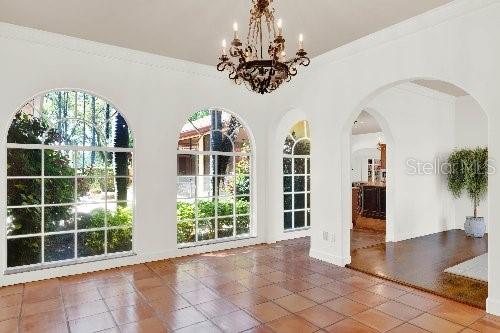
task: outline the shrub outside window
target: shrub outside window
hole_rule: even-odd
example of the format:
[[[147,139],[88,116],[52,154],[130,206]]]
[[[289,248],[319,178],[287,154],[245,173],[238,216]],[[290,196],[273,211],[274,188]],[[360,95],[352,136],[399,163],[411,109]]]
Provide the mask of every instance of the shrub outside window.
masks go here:
[[[285,140],[283,150],[283,190],[284,218],[283,222],[285,231],[292,231],[305,229],[310,227],[311,223],[310,218],[310,199],[311,193],[310,170],[310,145],[309,126],[307,121],[300,121],[292,127],[289,134]]]
[[[178,167],[177,188],[177,241],[180,246],[202,244],[249,236],[252,230],[251,207],[251,176],[252,154],[248,132],[236,117],[224,111],[213,109],[206,109],[193,114],[182,128],[178,143],[177,163]]]
[[[100,98],[84,92],[69,90],[58,90],[34,97],[17,112],[8,131],[7,146],[7,269],[34,269],[52,265],[105,258],[111,255],[132,252],[133,206],[133,137],[124,118],[112,105]]]

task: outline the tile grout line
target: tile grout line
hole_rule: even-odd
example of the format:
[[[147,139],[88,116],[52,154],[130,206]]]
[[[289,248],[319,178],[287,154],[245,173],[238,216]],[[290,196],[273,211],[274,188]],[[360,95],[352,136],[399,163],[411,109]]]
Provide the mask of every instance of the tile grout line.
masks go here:
[[[21,328],[21,318],[24,304],[24,300],[25,286],[26,288],[25,284],[22,284],[23,288],[22,289],[21,298],[21,302],[19,311],[17,321],[17,332],[20,332]]]
[[[66,325],[68,332],[71,332],[70,324],[68,316],[66,309],[66,303],[65,305],[64,295],[62,291],[62,288],[60,284],[60,279],[58,278],[57,280],[59,284],[59,290],[62,304],[64,312],[65,319],[66,321]]]
[[[189,307],[202,314],[206,321],[219,328],[223,328],[215,323],[214,318],[227,316],[240,311],[260,324],[254,327],[265,327],[272,330],[268,325],[269,323],[291,315],[298,317],[315,326],[315,324],[297,314],[301,311],[293,312],[274,302],[278,299],[292,295],[298,295],[306,298],[315,304],[308,308],[324,304],[330,301],[319,303],[299,293],[316,288],[326,289],[322,287],[335,282],[344,283],[358,289],[339,296],[334,299],[344,298],[350,300],[349,295],[361,291],[372,293],[385,299],[382,304],[392,301],[423,312],[414,318],[427,314],[466,329],[486,317],[485,313],[468,325],[464,325],[430,312],[434,309],[445,303],[448,299],[440,297],[433,298],[433,293],[410,286],[409,289],[398,288],[397,285],[406,286],[400,283],[377,277],[371,281],[375,284],[359,288],[343,281],[351,277],[358,277],[369,281],[372,275],[347,268],[338,268],[342,270],[347,269],[348,276],[339,275],[335,277],[336,270],[331,269],[330,265],[313,260],[306,256],[299,256],[298,260],[303,262],[304,266],[300,268],[294,266],[287,270],[287,264],[291,262],[285,258],[292,250],[275,247],[262,247],[250,246],[240,249],[225,250],[230,252],[235,256],[224,258],[220,261],[215,256],[213,261],[208,258],[203,258],[199,255],[187,256],[186,260],[178,261],[170,259],[157,260],[158,266],[151,267],[148,263],[138,264],[142,269],[136,272],[147,271],[155,278],[160,279],[160,286],[166,287],[177,297],[186,301],[187,307],[168,312],[178,311]],[[228,298],[234,295],[249,292],[257,295],[256,290],[263,287],[278,287],[286,289],[291,294],[273,299],[267,299],[263,302],[245,308],[231,302]],[[88,281],[101,281],[106,282],[109,278],[118,277],[123,278],[132,289],[142,303],[148,307],[164,325],[168,325],[161,314],[150,304],[154,301],[149,301],[136,286],[134,282],[142,279],[131,279],[123,269],[125,266],[116,269],[116,275],[93,278]],[[261,321],[248,310],[267,301],[291,313],[266,323]],[[195,290],[182,293],[176,290],[174,286],[178,283],[182,285],[182,281],[168,282],[160,273],[161,269],[172,265],[174,274],[185,274],[198,284],[200,288]],[[224,315],[210,318],[197,308],[201,305],[217,300],[224,301],[234,305],[237,310]],[[202,281],[203,277],[228,277],[228,282],[220,284],[220,286],[233,283],[242,285],[246,290],[226,295],[219,291],[219,285],[212,287]],[[204,302],[195,305],[186,299],[183,295],[204,288],[216,295],[217,299]],[[439,304],[430,308],[423,310],[399,301],[399,297],[410,294]],[[256,274],[252,269],[257,266],[264,266],[274,269],[273,264],[279,265],[270,273],[279,272],[286,277],[284,281],[272,280],[267,280],[264,276],[271,272]],[[397,289],[404,293],[395,298],[390,298],[368,289],[378,285],[383,285]],[[250,273],[250,280],[256,277],[266,280],[271,284],[260,287],[250,288],[240,282],[246,278],[238,271]],[[292,280],[300,280],[311,284],[310,288],[298,291],[289,290],[282,284]],[[57,278],[58,284],[58,293],[61,298],[68,331],[70,330],[66,303],[62,293],[63,285],[61,278]],[[26,285],[22,283],[21,302],[17,319],[17,331],[20,333]],[[372,310],[380,311],[389,317],[401,320],[401,324],[392,329],[408,324],[414,319],[404,320],[375,308],[381,304],[373,306],[364,305],[368,308],[360,312]],[[98,293],[114,323],[116,328],[121,331],[99,286],[95,285]],[[346,317],[332,325],[349,318],[366,326],[365,324],[351,316],[341,314]],[[314,279],[315,283],[309,283],[307,277],[315,275]],[[323,278],[333,281],[326,283],[320,283]],[[183,327],[186,328],[198,325],[203,321]],[[305,246],[299,243],[300,251]],[[136,307],[142,304],[134,304],[129,307]],[[123,295],[128,293],[119,293],[113,296]],[[243,249],[251,249],[248,254]],[[204,276],[205,268],[209,274]],[[75,285],[86,280],[80,282],[70,283]],[[133,276],[135,271],[129,271]]]
[[[228,300],[226,301],[234,305],[238,310],[229,313],[224,315],[211,318],[202,313],[207,319],[211,323],[215,326],[222,329],[222,328],[213,321],[215,318],[229,315],[233,313],[241,311],[247,314],[255,320],[261,324],[255,327],[261,326],[266,324],[259,320],[252,314],[247,312],[246,308],[243,308],[236,304],[235,304]],[[185,272],[211,291],[215,293],[221,299],[225,300],[225,296],[222,296],[214,289],[202,282],[196,277],[189,273],[189,270],[183,272]],[[188,302],[196,311],[200,312],[195,305],[191,304],[188,300]],[[239,269],[245,270],[252,274],[252,271],[240,267],[236,265]],[[239,283],[238,279],[228,282],[229,283],[235,282]],[[253,292],[252,290],[247,288],[248,290],[241,293],[248,292]],[[196,305],[199,305],[211,302],[210,301],[202,303]],[[215,274],[212,276],[221,275],[225,275],[224,274]],[[199,324],[199,323],[187,326],[188,327]],[[237,294],[227,295],[230,296],[235,295],[240,293],[235,293]],[[181,297],[182,295],[180,292],[179,294]],[[229,261],[228,264],[232,264]],[[202,264],[205,265],[207,264]],[[270,284],[273,285],[275,284]],[[267,300],[270,301],[272,300]]]
[[[115,325],[115,328],[118,329],[119,332],[121,332],[121,330],[110,309],[104,297],[99,288],[99,286],[96,286],[97,291],[101,297],[101,299],[105,306],[107,310],[107,312],[112,319]],[[120,271],[120,276],[122,276],[121,272]],[[102,330],[103,331],[107,329]]]
[[[199,310],[198,309],[198,308],[187,300],[186,301],[190,306],[191,307],[202,314],[211,324],[218,328],[223,329],[217,325],[213,320],[213,319],[217,317],[211,318],[210,318]],[[193,278],[211,291],[215,293],[220,297],[218,298],[225,299],[219,295],[216,291],[205,284],[203,282],[199,281],[199,279],[188,272],[189,270],[185,271],[184,272]],[[163,284],[164,282],[168,288],[172,289],[170,285],[164,281],[162,277],[155,271],[149,267],[147,268],[151,269],[161,280]],[[244,310],[235,304],[231,303],[233,302],[227,301],[229,302],[239,309],[228,314],[224,315],[225,316],[230,314],[233,313]],[[182,293],[178,293],[176,290],[172,290],[173,292],[178,294],[178,295],[184,299],[185,299],[182,295]],[[182,328],[186,328],[191,327],[199,324],[201,323],[195,323]],[[210,301],[202,303],[196,305],[212,302]],[[219,274],[214,274],[217,275]]]

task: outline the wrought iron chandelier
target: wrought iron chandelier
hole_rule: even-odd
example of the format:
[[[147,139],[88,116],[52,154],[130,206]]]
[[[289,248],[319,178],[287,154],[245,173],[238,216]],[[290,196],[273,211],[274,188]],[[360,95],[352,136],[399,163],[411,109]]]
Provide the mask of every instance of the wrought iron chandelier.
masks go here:
[[[262,94],[274,92],[283,82],[289,82],[298,72],[297,67],[310,65],[310,61],[303,46],[303,35],[299,35],[299,45],[298,50],[293,58],[287,59],[285,51],[285,41],[283,37],[282,22],[280,18],[276,23],[274,16],[275,11],[272,5],[273,0],[252,0],[252,7],[250,11],[250,22],[246,45],[241,42],[238,35],[238,24],[234,22],[234,36],[228,52],[226,39],[222,41],[222,53],[219,58],[220,62],[217,66],[218,71],[229,71],[229,78],[237,84],[245,84],[249,90]],[[267,30],[269,45],[267,49],[268,56],[264,57],[264,29]]]

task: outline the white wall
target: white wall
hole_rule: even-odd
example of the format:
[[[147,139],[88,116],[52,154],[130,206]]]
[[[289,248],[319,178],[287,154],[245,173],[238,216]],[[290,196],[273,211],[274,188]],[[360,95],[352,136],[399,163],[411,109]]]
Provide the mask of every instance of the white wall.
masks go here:
[[[376,133],[371,133],[355,135],[351,135],[351,182],[364,181],[368,181],[368,176],[367,159],[381,159],[381,154],[377,147],[379,142],[384,142],[384,136],[382,132],[378,132]]]
[[[450,229],[463,228],[465,217],[471,215],[473,211],[472,204],[465,194],[459,199],[451,198],[447,188],[445,175],[436,174],[420,176],[409,176],[408,172],[413,171],[415,164],[406,165],[411,161],[443,163],[454,148],[470,148],[487,145],[488,119],[478,103],[470,95],[457,98],[409,83],[401,85],[391,88],[373,99],[367,106],[378,111],[379,116],[383,117],[391,130],[396,151],[391,170],[394,190],[396,194],[395,201],[387,204],[397,208],[392,222],[388,220],[388,224],[394,223],[394,235],[388,239],[395,241],[407,239]],[[371,158],[380,158],[380,152],[375,147],[379,139],[384,137],[382,132],[351,136],[351,181],[367,181],[366,159]],[[488,218],[488,206],[486,198],[480,203],[479,214]],[[424,211],[421,207],[427,207]]]
[[[387,173],[392,178],[388,188],[393,194],[393,200],[388,200],[389,209],[394,213],[387,219],[388,241],[398,241],[430,234],[455,228],[454,204],[446,186],[446,179],[434,166],[445,158],[454,147],[454,118],[455,98],[410,83],[406,83],[389,89],[381,93],[368,103],[369,108],[377,111],[380,116],[384,119],[391,132],[393,144],[388,145],[392,152],[389,157]],[[424,163],[431,169],[424,171]]]
[[[384,143],[384,136],[383,132],[377,132],[375,133],[371,133],[355,135],[351,135],[351,151],[354,152],[364,149],[371,148],[377,149],[378,142]],[[379,157],[380,159],[380,154]]]
[[[488,115],[489,125],[488,137],[490,157],[500,159],[500,93],[500,77],[498,32],[500,28],[500,4],[498,0],[456,0],[448,5],[371,35],[314,59],[310,68],[271,96],[252,95],[241,87],[233,87],[223,75],[216,75],[213,68],[26,29],[0,24],[0,91],[4,92],[0,101],[0,139],[5,140],[8,122],[18,107],[28,98],[42,91],[57,88],[77,88],[87,90],[107,98],[127,117],[134,132],[136,145],[136,257],[0,277],[0,285],[115,266],[123,264],[175,256],[190,253],[176,249],[175,239],[176,149],[177,133],[188,115],[207,106],[223,107],[238,113],[249,126],[255,138],[256,166],[256,215],[258,238],[245,241],[189,250],[198,251],[263,242],[271,239],[272,231],[281,220],[275,220],[282,199],[271,193],[275,179],[269,179],[276,170],[276,149],[271,143],[276,141],[276,131],[283,116],[291,109],[301,110],[310,122],[312,145],[312,203],[311,256],[342,266],[350,261],[351,184],[350,179],[350,132],[357,115],[381,92],[398,83],[415,78],[439,79],[461,86],[476,99]],[[489,312],[500,315],[500,230],[493,221],[500,221],[500,205],[489,205],[489,295],[487,306]],[[417,158],[432,158],[449,143],[435,142],[440,148],[431,154],[426,145],[418,143],[424,135],[435,136],[440,127],[429,121],[426,128],[415,134],[409,145],[416,145]],[[489,177],[489,202],[500,202],[500,176],[496,174]],[[0,199],[5,202],[5,153],[0,155]],[[420,186],[414,179],[388,172],[387,186],[405,181]],[[397,167],[403,153],[388,147],[388,168]],[[416,208],[427,202],[426,193],[416,193],[413,207],[406,206],[418,215]],[[432,206],[432,225],[440,225],[440,218],[447,215]],[[409,122],[418,120],[415,113],[405,120],[393,109],[390,117]],[[1,224],[0,243],[5,244],[5,224]],[[399,214],[397,207],[388,208],[388,214]],[[379,122],[386,135],[389,125]],[[408,107],[408,103],[401,103],[398,112]],[[436,178],[430,178],[421,182],[439,182]],[[1,206],[0,216],[5,216],[5,207]],[[322,239],[325,231],[329,234],[328,240]],[[438,190],[429,194],[439,198]],[[404,198],[410,194],[397,192]],[[401,190],[412,191],[412,186]],[[388,146],[391,138],[386,137]]]
[[[269,142],[272,143],[269,147],[269,185],[268,189],[271,202],[269,212],[269,216],[267,228],[267,240],[269,243],[283,240],[310,236],[311,229],[295,231],[284,231],[283,222],[283,212],[284,208],[283,195],[283,151],[284,141],[293,126],[300,121],[307,120],[307,114],[301,110],[296,108],[291,108],[277,121],[277,125],[273,126],[269,136]],[[311,146],[314,146],[314,140],[311,140]],[[315,163],[313,160],[311,164]]]
[[[368,181],[368,159],[380,159],[380,151],[376,148],[365,148],[352,152],[351,157],[351,182],[364,182]]]
[[[59,88],[72,88],[85,90],[108,99],[126,118],[134,134],[135,150],[135,210],[134,248],[137,256],[10,275],[0,274],[0,285],[71,274],[212,250],[266,242],[266,222],[268,160],[267,139],[271,124],[265,120],[273,116],[271,110],[267,110],[268,96],[259,96],[232,84],[223,74],[219,74],[212,67],[199,65],[105,45],[0,23],[0,89],[3,93],[0,103],[0,139],[4,150],[8,125],[16,110],[30,97],[44,91]],[[178,134],[187,117],[194,112],[207,107],[221,107],[236,113],[248,127],[255,140],[253,149],[256,155],[254,197],[254,217],[256,237],[237,242],[228,242],[210,246],[178,249],[176,242],[176,154]],[[5,203],[6,153],[0,153],[0,199]],[[5,223],[1,223],[0,236],[2,273],[5,266]],[[5,205],[0,205],[0,216],[6,216]]]
[[[470,96],[456,98],[455,125],[455,130],[456,148],[467,148],[484,147],[488,146],[488,119],[478,103]],[[473,216],[473,205],[464,192],[462,197],[454,200],[455,206],[456,227],[463,229],[466,216]],[[484,216],[488,227],[488,200],[484,199],[480,203],[478,211],[479,216]]]
[[[305,81],[297,82],[295,89],[283,89],[277,93],[285,104],[283,108],[296,107],[308,113],[313,143],[312,159],[321,163],[312,163],[312,177],[313,187],[312,206],[314,210],[310,253],[313,257],[340,265],[350,263],[350,237],[349,222],[351,218],[350,147],[350,132],[357,115],[370,104],[373,98],[394,85],[413,79],[436,79],[452,83],[464,89],[476,99],[488,116],[488,137],[490,157],[496,159],[500,158],[500,97],[498,90],[500,86],[500,44],[497,39],[500,28],[500,2],[496,0],[456,0],[447,5],[332,51],[315,59]],[[487,306],[488,312],[500,315],[500,229],[493,226],[494,221],[500,221],[500,206],[489,205],[489,295]],[[494,174],[489,177],[489,202],[500,202],[500,175]],[[408,214],[417,214],[416,207],[427,209],[422,203],[428,202],[426,193],[416,193]],[[429,121],[424,129],[414,137],[412,144],[419,145],[419,140],[432,129],[441,130],[436,124]],[[432,224],[437,226],[449,223],[440,219],[447,214],[431,204],[432,211],[440,213],[432,215]],[[391,174],[388,170],[387,186],[396,185],[404,175]],[[422,158],[434,158],[423,145],[416,156]],[[398,156],[399,151],[388,149],[388,156]],[[388,208],[388,214],[397,214],[397,207]],[[418,115],[411,115],[406,121],[413,122]],[[400,191],[415,191],[410,186]],[[436,190],[430,196],[440,196]],[[400,108],[405,109],[409,104],[402,104]],[[326,240],[323,236],[325,231],[329,236]],[[397,192],[405,197],[411,195]],[[447,151],[444,146],[438,151]],[[431,181],[440,181],[433,176]],[[389,160],[388,168],[393,168]]]

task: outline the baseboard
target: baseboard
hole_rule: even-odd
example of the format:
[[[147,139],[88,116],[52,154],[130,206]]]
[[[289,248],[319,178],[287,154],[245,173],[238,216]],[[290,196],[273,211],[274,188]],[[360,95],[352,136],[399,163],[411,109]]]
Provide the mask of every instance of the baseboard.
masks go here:
[[[0,287],[43,280],[93,272],[117,268],[130,265],[139,264],[143,262],[141,256],[137,255],[131,255],[113,259],[108,259],[96,261],[91,261],[83,263],[76,263],[63,266],[41,269],[13,274],[5,274],[0,276]]]
[[[177,249],[153,253],[143,254],[140,253],[133,255],[96,261],[92,261],[36,270],[11,274],[0,275],[0,287],[22,283],[26,283],[43,280],[81,274],[117,268],[125,266],[175,258],[212,252],[222,251],[257,245],[263,243],[258,237],[251,237],[245,239],[235,240],[207,245],[181,249]]]
[[[412,239],[426,236],[438,233],[447,231],[456,230],[455,228],[439,228],[429,232],[409,233],[403,234],[399,234],[395,233],[394,236],[393,242],[397,242]]]
[[[494,299],[493,299],[490,297],[488,297],[486,301],[486,309],[487,313],[498,316],[500,316],[500,300]]]
[[[330,254],[323,251],[320,251],[311,249],[309,255],[313,258],[341,267],[345,267],[346,265],[351,263],[351,258],[350,256],[342,258],[342,257]]]

